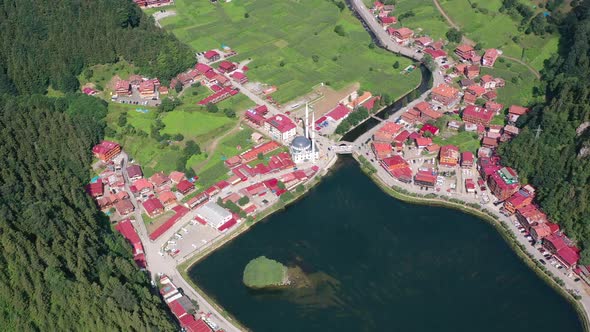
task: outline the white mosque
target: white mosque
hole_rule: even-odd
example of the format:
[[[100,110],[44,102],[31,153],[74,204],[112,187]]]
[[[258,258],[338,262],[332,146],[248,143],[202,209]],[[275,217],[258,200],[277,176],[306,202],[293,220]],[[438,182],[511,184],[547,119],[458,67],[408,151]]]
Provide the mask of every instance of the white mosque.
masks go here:
[[[319,157],[319,152],[315,144],[315,131],[314,127],[315,121],[315,116],[312,112],[311,135],[309,129],[309,109],[306,103],[305,118],[305,125],[304,136],[296,136],[293,140],[290,145],[290,151],[292,159],[295,163],[310,162],[315,162]]]

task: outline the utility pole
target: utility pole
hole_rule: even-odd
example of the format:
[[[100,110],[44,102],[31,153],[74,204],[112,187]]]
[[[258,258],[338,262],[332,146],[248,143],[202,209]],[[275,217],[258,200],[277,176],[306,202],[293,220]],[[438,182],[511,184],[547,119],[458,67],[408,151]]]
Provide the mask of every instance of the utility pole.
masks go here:
[[[540,126],[539,124],[538,127],[538,128],[534,130],[536,132],[535,139],[538,139],[540,134],[542,131],[541,127]]]

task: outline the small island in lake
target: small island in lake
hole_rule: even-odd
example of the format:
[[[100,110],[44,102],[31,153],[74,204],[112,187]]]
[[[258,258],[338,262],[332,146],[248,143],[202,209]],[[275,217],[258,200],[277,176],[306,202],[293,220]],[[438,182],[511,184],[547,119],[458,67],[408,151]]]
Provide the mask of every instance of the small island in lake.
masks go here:
[[[247,287],[255,289],[272,288],[299,287],[305,287],[308,283],[307,278],[301,269],[297,267],[289,268],[281,263],[263,256],[261,256],[250,261],[246,266],[243,273],[243,282]]]

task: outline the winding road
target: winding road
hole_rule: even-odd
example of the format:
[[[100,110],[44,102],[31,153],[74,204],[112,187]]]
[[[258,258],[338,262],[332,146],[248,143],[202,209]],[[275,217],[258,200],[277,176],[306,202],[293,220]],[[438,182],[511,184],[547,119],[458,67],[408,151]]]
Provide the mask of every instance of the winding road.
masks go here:
[[[502,57],[511,61],[516,62],[526,67],[537,79],[541,79],[541,74],[537,70],[527,63],[519,59],[502,54],[501,57]],[[434,4],[437,9],[445,19],[450,26],[458,30],[462,30],[448,15],[444,10],[440,4],[438,0],[433,0]],[[473,41],[464,35],[463,36],[462,42],[468,44],[473,45],[477,44]]]

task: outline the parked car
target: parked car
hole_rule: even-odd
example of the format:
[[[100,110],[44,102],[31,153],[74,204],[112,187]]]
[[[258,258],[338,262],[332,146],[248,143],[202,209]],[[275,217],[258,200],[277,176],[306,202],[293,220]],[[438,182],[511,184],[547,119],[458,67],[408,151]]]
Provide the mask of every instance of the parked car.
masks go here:
[[[546,265],[546,264],[545,260],[541,259],[539,259],[540,263],[544,265]]]

